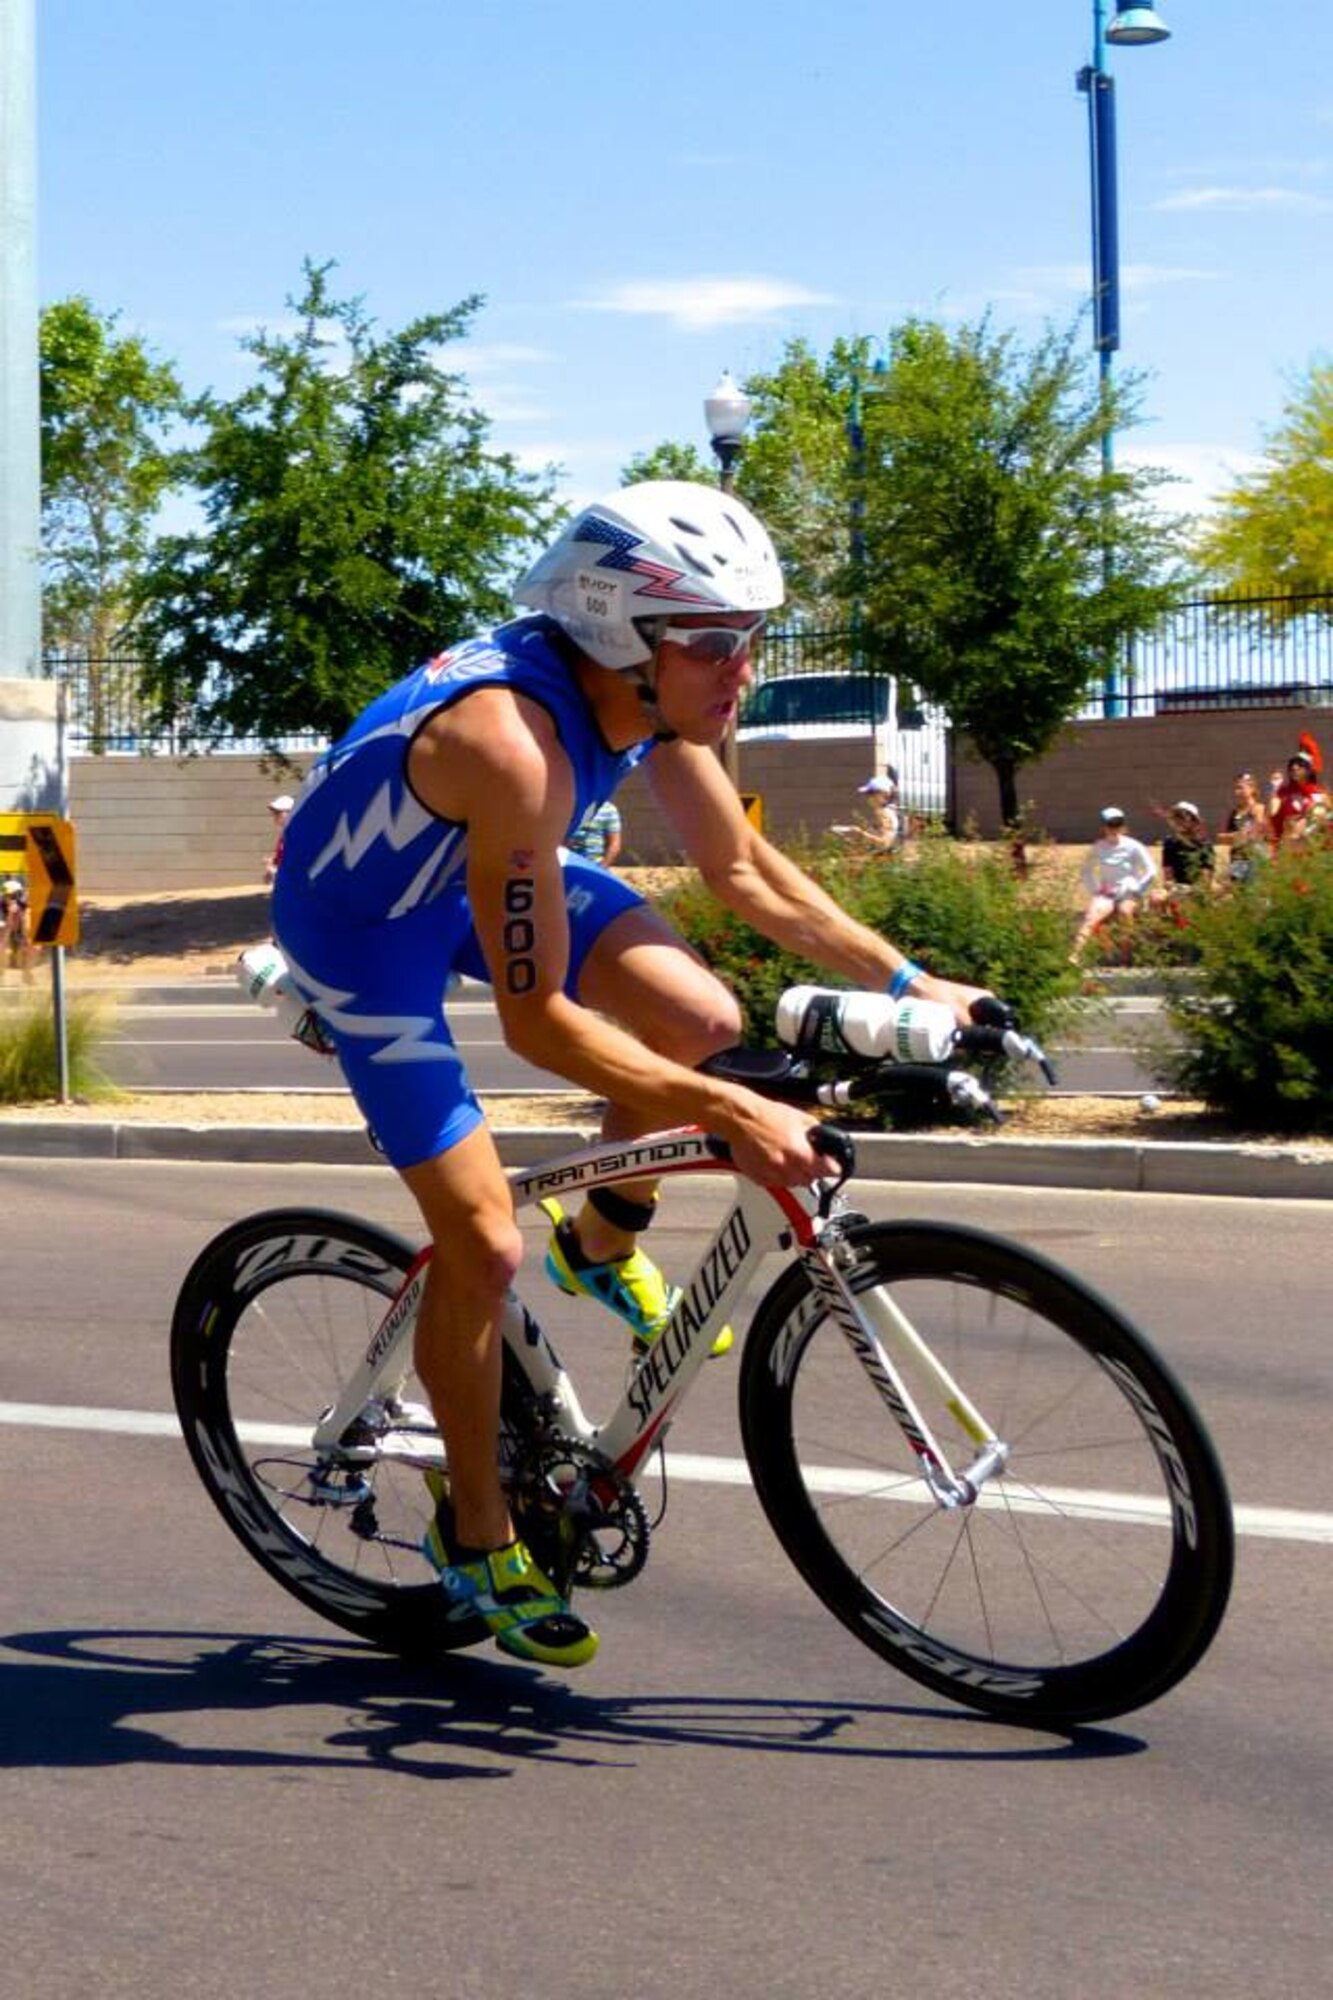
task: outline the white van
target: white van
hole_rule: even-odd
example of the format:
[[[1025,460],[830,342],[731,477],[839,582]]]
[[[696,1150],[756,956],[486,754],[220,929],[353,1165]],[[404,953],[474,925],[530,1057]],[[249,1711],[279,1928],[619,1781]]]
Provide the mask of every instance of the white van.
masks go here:
[[[764,678],[752,688],[741,709],[737,729],[738,744],[796,740],[860,740],[867,744],[869,770],[896,772],[901,801],[912,814],[942,815],[946,811],[947,725],[942,712],[930,707],[899,708],[895,678],[858,671],[817,671]]]

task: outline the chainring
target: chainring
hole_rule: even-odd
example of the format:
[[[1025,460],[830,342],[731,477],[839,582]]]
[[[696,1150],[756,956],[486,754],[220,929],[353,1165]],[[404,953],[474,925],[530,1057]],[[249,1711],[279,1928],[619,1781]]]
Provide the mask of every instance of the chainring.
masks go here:
[[[619,1589],[637,1577],[647,1561],[651,1528],[642,1500],[631,1484],[594,1449],[558,1434],[548,1434],[516,1469],[509,1497],[518,1527],[536,1558],[563,1594],[575,1586],[593,1589]]]

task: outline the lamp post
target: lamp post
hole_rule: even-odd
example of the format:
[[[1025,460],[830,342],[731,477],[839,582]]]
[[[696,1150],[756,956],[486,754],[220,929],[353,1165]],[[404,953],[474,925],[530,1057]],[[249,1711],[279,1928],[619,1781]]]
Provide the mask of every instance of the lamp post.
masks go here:
[[[711,395],[704,401],[705,418],[712,448],[719,465],[719,482],[723,491],[731,492],[734,486],[735,470],[741,454],[752,408],[751,400],[735,382],[728,371],[724,371]]]
[[[1114,80],[1106,68],[1107,46],[1140,46],[1168,40],[1171,32],[1151,6],[1117,6],[1109,26],[1106,21],[1106,0],[1093,0],[1093,60],[1076,74],[1077,89],[1088,97],[1091,204],[1093,336],[1104,400],[1109,389],[1113,356],[1120,346],[1119,243]],[[1114,426],[1108,410],[1102,432],[1102,459],[1106,509],[1110,508],[1110,482],[1114,467]],[[1120,708],[1113,660],[1105,672],[1103,699],[1105,714],[1116,714]],[[1112,559],[1109,531],[1103,549],[1104,574],[1109,577]]]
[[[712,393],[705,401],[704,413],[711,446],[719,465],[719,483],[723,492],[733,492],[736,467],[742,451],[752,408],[751,400],[736,383],[728,371],[724,371]],[[727,726],[720,749],[721,761],[729,779],[739,792],[739,757],[735,718]]]

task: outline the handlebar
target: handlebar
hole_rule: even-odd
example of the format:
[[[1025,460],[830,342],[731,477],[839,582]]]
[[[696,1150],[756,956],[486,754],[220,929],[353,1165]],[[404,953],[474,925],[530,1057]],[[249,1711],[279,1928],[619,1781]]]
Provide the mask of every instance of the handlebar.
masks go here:
[[[777,1049],[733,1048],[707,1060],[700,1068],[767,1095],[837,1115],[873,1109],[898,1126],[949,1118],[970,1122],[1003,1122],[987,1079],[975,1072],[980,1065],[1032,1063],[1050,1086],[1056,1082],[1055,1069],[1036,1040],[1024,1034],[1014,1009],[993,995],[982,995],[972,1004],[970,1025],[950,1028],[946,1010],[936,1007],[940,1032],[928,1051],[936,1060],[896,1060],[901,1037],[879,1034],[874,1010],[890,1008],[886,995],[834,993],[826,989],[791,989],[778,1004],[779,1027],[788,1046]],[[891,1052],[860,1054],[847,1038],[853,1031],[865,1045]],[[846,1015],[841,1014],[844,1000],[852,1004]]]

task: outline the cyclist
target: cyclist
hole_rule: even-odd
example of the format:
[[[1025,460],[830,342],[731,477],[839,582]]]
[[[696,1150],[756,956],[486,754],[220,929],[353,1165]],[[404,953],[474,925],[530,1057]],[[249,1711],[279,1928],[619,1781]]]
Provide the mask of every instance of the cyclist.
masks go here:
[[[628,1139],[667,1123],[695,1123],[728,1141],[741,1171],[768,1185],[806,1184],[820,1173],[808,1114],[696,1072],[695,1063],[739,1038],[736,999],[664,920],[623,879],[562,849],[586,812],[639,764],[679,844],[721,900],[775,941],[858,984],[946,1000],[963,1019],[976,990],[930,977],[841,909],[750,825],[715,753],[751,677],[749,651],[784,589],[769,535],[740,501],[704,484],[644,481],[580,511],[516,588],[529,614],[436,656],[377,699],[311,771],[287,824],[272,921],[296,983],[327,1026],[360,1109],[419,1206],[434,1247],[417,1330],[417,1369],[445,1439],[449,1487],[425,1546],[459,1615],[478,1614],[508,1654],[571,1667],[590,1659],[598,1643],[515,1537],[497,1472],[502,1313],[523,1250],[506,1177],[449,1032],[443,1000],[451,974],[490,979],[507,1045],[524,1058],[606,1099],[605,1134]],[[674,1295],[636,1240],[652,1219],[656,1190],[648,1181],[594,1194],[551,1243],[547,1270],[563,1288],[602,1299],[646,1342],[667,1324]]]

